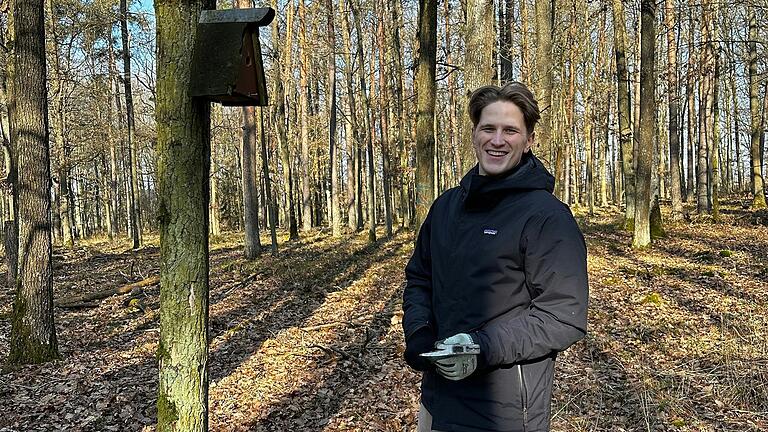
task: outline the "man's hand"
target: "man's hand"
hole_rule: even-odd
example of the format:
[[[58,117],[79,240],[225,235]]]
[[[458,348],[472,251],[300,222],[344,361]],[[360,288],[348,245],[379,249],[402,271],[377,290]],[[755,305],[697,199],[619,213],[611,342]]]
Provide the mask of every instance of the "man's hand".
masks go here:
[[[438,360],[435,363],[437,372],[446,379],[457,381],[465,378],[472,374],[477,367],[477,354],[458,354]],[[442,341],[441,345],[463,345],[475,343],[470,335],[463,333],[459,333]]]
[[[418,371],[425,371],[431,368],[432,365],[430,361],[420,356],[420,354],[431,351],[436,341],[436,336],[430,327],[424,326],[419,329],[407,339],[404,357],[407,364],[412,368]]]

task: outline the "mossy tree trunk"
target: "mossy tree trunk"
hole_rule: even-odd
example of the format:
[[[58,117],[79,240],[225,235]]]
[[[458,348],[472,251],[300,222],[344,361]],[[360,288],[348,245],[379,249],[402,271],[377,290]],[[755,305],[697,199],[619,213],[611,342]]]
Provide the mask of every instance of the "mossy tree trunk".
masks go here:
[[[207,338],[208,316],[208,220],[210,149],[210,104],[206,101],[192,98],[189,94],[191,62],[200,10],[214,8],[215,4],[208,0],[188,1],[160,0],[155,2],[158,53],[156,122],[157,126],[157,169],[159,188],[160,260],[160,339],[157,356],[159,361],[158,418],[158,432],[177,431],[207,431],[208,421],[208,342]]]
[[[51,223],[51,189],[49,139],[47,115],[46,65],[45,52],[44,5],[42,0],[16,0],[13,5],[13,23],[15,38],[13,58],[13,89],[25,89],[13,94],[11,117],[11,140],[17,152],[17,167],[20,174],[15,185],[18,227],[16,296],[14,300],[10,341],[9,364],[42,363],[59,357],[54,321]]]

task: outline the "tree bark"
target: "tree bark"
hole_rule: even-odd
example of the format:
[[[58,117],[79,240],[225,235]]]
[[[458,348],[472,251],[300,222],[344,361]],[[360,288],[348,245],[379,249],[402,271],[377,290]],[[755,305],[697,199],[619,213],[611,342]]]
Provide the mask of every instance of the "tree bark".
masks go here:
[[[271,252],[274,256],[278,251],[278,245],[276,232],[277,218],[277,212],[275,204],[273,200],[271,189],[271,180],[269,167],[266,134],[264,126],[264,108],[260,108],[259,112],[260,116],[260,129],[261,155],[264,179],[265,200],[266,202],[270,232],[271,244]]]
[[[707,21],[707,44],[706,48],[709,52],[710,72],[708,77],[710,90],[707,99],[708,118],[711,123],[708,128],[709,158],[711,169],[711,214],[715,222],[721,222],[719,195],[722,181],[720,155],[720,112],[719,108],[720,86],[720,76],[719,51],[715,45],[720,39],[717,24],[717,6],[708,0],[704,2],[707,12],[704,16]]]
[[[386,16],[383,4],[375,3],[378,14],[377,36],[379,52],[379,76],[380,108],[379,106],[381,148],[382,164],[382,189],[384,201],[385,227],[385,236],[388,238],[392,237],[393,231],[393,220],[391,184],[391,171],[392,173],[390,152],[391,148],[390,144],[391,122],[390,116],[391,110],[389,88],[388,84],[390,75],[386,52],[387,46],[384,29]]]
[[[341,235],[341,221],[339,181],[339,172],[338,174],[339,161],[336,137],[337,122],[336,71],[336,40],[335,21],[334,17],[335,11],[332,0],[326,0],[327,13],[329,54],[328,71],[328,87],[330,94],[328,101],[329,122],[328,143],[329,144],[331,192],[331,216],[332,234],[335,238]]]
[[[692,6],[689,8],[687,49],[689,54],[688,63],[688,68],[686,80],[687,109],[688,113],[687,130],[688,139],[687,144],[688,157],[686,182],[687,200],[692,202],[696,194],[695,186],[696,172],[695,155],[695,151],[698,146],[698,137],[696,131],[696,118],[695,95],[694,91],[696,72],[696,54],[694,51],[694,28]]]
[[[635,210],[635,172],[633,158],[633,138],[631,116],[631,109],[630,86],[627,68],[626,53],[627,42],[626,29],[624,23],[626,22],[623,4],[621,0],[613,0],[612,5],[614,29],[617,82],[618,106],[617,110],[618,116],[620,145],[622,162],[625,203],[625,227],[630,230],[634,226]]]
[[[24,89],[13,94],[14,108],[11,112],[11,141],[17,151],[17,166],[19,174],[15,190],[18,207],[17,219],[18,235],[18,265],[15,296],[11,324],[9,364],[40,363],[59,358],[53,311],[53,282],[50,201],[51,178],[50,174],[48,137],[44,13],[43,0],[18,0],[13,3],[13,25],[15,37],[13,55],[13,89]]]
[[[665,0],[665,20],[667,36],[667,65],[668,93],[668,118],[669,134],[668,138],[670,159],[670,192],[672,204],[672,220],[681,220],[683,216],[683,209],[681,187],[679,132],[679,117],[678,113],[679,97],[676,42],[675,33],[675,24],[676,20],[674,0]]]
[[[394,118],[395,138],[397,145],[397,166],[398,172],[394,179],[399,192],[398,205],[400,224],[407,227],[410,222],[408,215],[408,209],[409,205],[407,193],[408,179],[408,154],[405,146],[404,131],[406,121],[403,97],[403,78],[404,74],[400,35],[400,29],[402,25],[402,9],[401,0],[392,0],[391,5],[391,25],[392,33],[390,37],[391,44],[390,51],[390,56],[393,66],[392,72],[394,87],[394,107],[395,113]]]
[[[356,52],[359,68],[358,78],[362,100],[363,130],[367,153],[367,190],[368,234],[369,242],[374,243],[376,239],[375,224],[376,226],[376,214],[375,195],[374,158],[372,140],[373,131],[370,123],[370,102],[366,88],[365,81],[365,66],[363,51],[363,36],[359,7],[355,5],[353,0],[349,0],[349,4],[352,11],[357,37],[357,48]]]
[[[640,248],[647,247],[651,242],[650,208],[651,200],[651,166],[653,162],[653,154],[655,134],[655,75],[654,71],[655,49],[655,5],[654,0],[642,0],[641,9],[641,65],[640,80],[641,84],[640,99],[640,122],[641,126],[637,165],[636,190],[637,196],[633,242],[633,248]]]
[[[535,0],[535,41],[536,48],[535,63],[538,104],[541,111],[541,116],[536,133],[537,146],[542,160],[546,165],[551,165],[553,156],[552,132],[554,123],[553,121],[552,96],[553,66],[552,58],[553,36],[554,0]]]
[[[417,100],[416,153],[416,224],[420,228],[434,199],[434,168],[433,161],[435,148],[434,133],[434,118],[436,87],[435,79],[436,73],[437,15],[437,0],[419,0],[418,30],[419,40],[418,67],[416,74]]]
[[[57,157],[55,166],[58,179],[58,189],[56,195],[56,210],[61,223],[62,244],[66,247],[74,246],[74,238],[69,216],[69,174],[70,168],[69,164],[70,156],[65,144],[64,83],[62,76],[58,50],[58,35],[56,30],[53,4],[51,0],[47,0],[46,4],[48,19],[48,50],[50,58],[53,63],[51,70],[52,74],[50,87],[51,91],[50,98],[52,102],[53,113],[51,117],[54,137],[54,152]]]
[[[756,14],[754,8],[748,8],[748,14],[749,35],[748,48],[748,65],[751,126],[750,156],[751,166],[751,187],[753,195],[752,209],[762,209],[767,207],[766,203],[764,181],[761,170],[762,165],[762,161],[760,145],[763,128],[761,122],[759,95],[760,80],[757,73],[757,27]]]
[[[467,102],[473,91],[482,86],[492,84],[495,75],[494,62],[494,54],[488,41],[497,41],[494,26],[494,0],[466,0],[466,22],[463,32],[465,43],[464,68],[464,81],[465,95]],[[464,116],[463,124],[461,128],[460,143],[461,159],[465,165],[458,171],[465,172],[474,164],[475,159],[471,142],[472,125],[469,121],[469,116]],[[421,90],[422,80],[416,86]]]
[[[157,88],[156,119],[157,127],[158,217],[160,230],[160,339],[158,348],[159,378],[157,406],[158,416],[157,432],[183,431],[188,432],[205,432],[208,428],[208,297],[209,292],[208,215],[210,156],[210,103],[189,95],[192,55],[200,10],[215,8],[215,3],[207,0],[180,3],[173,0],[157,0],[155,4],[157,23]]]
[[[349,22],[350,6],[346,10],[342,10],[342,38],[344,49],[344,72],[346,88],[346,98],[348,114],[348,119],[346,123],[346,137],[348,161],[347,166],[347,201],[348,227],[353,230],[357,230],[361,216],[358,210],[358,193],[359,185],[357,149],[360,145],[360,140],[354,89],[354,71],[351,42],[351,30]]]
[[[131,72],[131,58],[127,20],[128,13],[127,0],[120,0],[120,18],[122,42],[123,74],[123,83],[125,95],[127,127],[126,134],[126,143],[129,151],[130,167],[130,193],[131,207],[130,207],[133,248],[138,249],[142,243],[142,230],[140,218],[140,208],[138,182],[138,165],[137,144],[135,138],[135,124],[133,100],[132,95]]]
[[[118,215],[120,211],[120,196],[118,186],[118,170],[117,149],[114,131],[112,125],[112,121],[110,120],[109,130],[111,138],[109,144],[109,157],[110,175],[109,179],[110,183],[109,187],[111,192],[110,194],[112,210],[112,224],[114,229],[113,236],[120,230],[120,225]],[[116,76],[117,76],[114,58],[113,46],[114,46],[113,40],[110,36],[107,48],[108,55],[110,90],[114,90],[114,102],[119,103],[117,81]],[[110,101],[108,113],[110,119],[113,118],[113,105]],[[118,118],[122,117],[118,114]]]
[[[275,64],[280,65],[279,70],[280,79],[275,80],[275,110],[274,121],[276,125],[280,160],[282,166],[283,182],[286,196],[286,205],[288,212],[288,219],[289,239],[293,241],[299,239],[294,196],[294,181],[293,168],[291,163],[290,146],[288,139],[287,125],[289,113],[286,111],[284,82],[290,82],[290,76],[293,65],[291,46],[293,35],[293,27],[294,7],[290,5],[287,9],[286,26],[286,38],[281,39],[279,22],[274,24],[275,32],[277,37],[273,40],[274,45],[273,52],[277,56]],[[277,46],[282,40],[286,41],[283,45]]]
[[[308,79],[310,64],[307,43],[307,35],[306,14],[304,0],[299,0],[298,7],[299,33],[298,49],[299,51],[300,73],[299,101],[300,109],[299,120],[300,124],[301,162],[301,188],[302,204],[301,209],[302,231],[308,231],[312,228],[311,201],[311,183],[310,168],[308,116],[309,116],[309,92]]]

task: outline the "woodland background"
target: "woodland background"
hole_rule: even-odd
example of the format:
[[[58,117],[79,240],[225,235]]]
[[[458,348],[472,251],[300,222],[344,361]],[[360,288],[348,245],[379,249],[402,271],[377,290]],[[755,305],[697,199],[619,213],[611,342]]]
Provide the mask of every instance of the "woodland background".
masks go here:
[[[590,335],[561,356],[554,405],[554,430],[765,430],[768,426],[766,281],[765,129],[768,106],[766,1],[610,1],[338,1],[217,4],[218,8],[271,6],[278,14],[260,33],[269,93],[268,107],[228,108],[183,99],[198,10],[215,6],[208,1],[140,3],[101,1],[15,0],[0,7],[0,122],[4,152],[2,213],[7,288],[0,296],[0,354],[6,359],[0,378],[0,430],[346,430],[408,430],[414,427],[419,377],[403,366],[401,321],[402,268],[411,252],[414,234],[435,196],[454,185],[475,164],[465,106],[470,92],[482,84],[520,80],[533,88],[543,112],[534,150],[556,177],[556,195],[574,209],[590,249]],[[199,139],[179,132],[181,125],[200,129]]]

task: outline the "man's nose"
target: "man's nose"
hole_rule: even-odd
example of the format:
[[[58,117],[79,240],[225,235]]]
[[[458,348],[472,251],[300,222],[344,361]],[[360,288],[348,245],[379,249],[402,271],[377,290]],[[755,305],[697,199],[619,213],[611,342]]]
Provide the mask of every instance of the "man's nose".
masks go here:
[[[491,143],[495,145],[503,145],[504,143],[503,131],[501,130],[496,130],[493,135],[492,140],[491,138]]]

